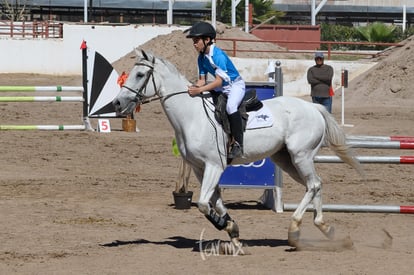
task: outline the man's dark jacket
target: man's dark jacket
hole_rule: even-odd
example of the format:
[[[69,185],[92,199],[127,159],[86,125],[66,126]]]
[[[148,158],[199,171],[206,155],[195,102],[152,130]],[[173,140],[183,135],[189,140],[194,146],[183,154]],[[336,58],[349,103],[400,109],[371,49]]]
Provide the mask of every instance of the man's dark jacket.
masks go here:
[[[315,65],[309,68],[307,74],[307,78],[308,82],[311,86],[311,97],[329,97],[329,89],[332,84],[332,80],[334,72],[332,66],[325,64],[320,65],[322,66]]]

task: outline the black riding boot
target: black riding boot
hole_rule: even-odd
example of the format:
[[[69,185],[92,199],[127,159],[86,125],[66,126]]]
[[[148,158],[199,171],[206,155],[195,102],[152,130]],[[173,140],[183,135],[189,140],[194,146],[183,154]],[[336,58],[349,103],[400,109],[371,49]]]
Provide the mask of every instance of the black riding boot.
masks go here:
[[[229,118],[231,133],[235,141],[233,145],[232,144],[231,149],[228,155],[228,158],[231,159],[242,157],[243,153],[243,134],[242,123],[242,119],[241,115],[239,111],[229,115]]]

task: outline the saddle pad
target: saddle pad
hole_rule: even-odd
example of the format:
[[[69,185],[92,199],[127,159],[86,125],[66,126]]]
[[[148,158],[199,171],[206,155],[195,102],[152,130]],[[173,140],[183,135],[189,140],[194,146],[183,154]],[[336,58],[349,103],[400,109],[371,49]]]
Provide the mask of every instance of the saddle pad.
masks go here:
[[[273,125],[274,119],[273,121],[273,116],[270,110],[267,106],[263,106],[262,108],[256,111],[254,111],[248,112],[248,120],[246,126],[246,130],[261,128],[270,127]]]

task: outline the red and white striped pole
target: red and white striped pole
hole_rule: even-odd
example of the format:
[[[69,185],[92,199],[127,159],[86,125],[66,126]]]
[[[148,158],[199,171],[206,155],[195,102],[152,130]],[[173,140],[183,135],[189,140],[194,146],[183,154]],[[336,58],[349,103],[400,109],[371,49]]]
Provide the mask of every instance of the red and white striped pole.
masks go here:
[[[387,213],[408,214],[414,214],[414,206],[407,206],[385,205],[361,205],[339,204],[326,204],[322,206],[322,210],[328,212],[336,212],[359,213]],[[295,211],[299,204],[290,204],[286,203],[282,205],[284,211]],[[313,205],[309,205],[306,211],[314,211]]]
[[[350,145],[355,148],[362,148],[383,149],[414,149],[414,140],[410,141],[411,140],[394,140],[390,141],[374,140],[358,140],[348,139],[346,144]]]
[[[410,142],[414,142],[414,136],[367,136],[369,135],[353,136],[351,135],[346,137],[349,140],[358,140],[385,141],[397,141]]]

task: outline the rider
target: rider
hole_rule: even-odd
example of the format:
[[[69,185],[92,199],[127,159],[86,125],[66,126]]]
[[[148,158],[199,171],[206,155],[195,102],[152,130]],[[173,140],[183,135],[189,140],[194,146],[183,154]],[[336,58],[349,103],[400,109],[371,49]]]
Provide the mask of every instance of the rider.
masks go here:
[[[228,158],[232,159],[243,156],[243,139],[242,118],[238,108],[245,94],[245,83],[238,71],[226,53],[214,44],[216,36],[216,32],[213,26],[206,22],[197,22],[188,30],[189,34],[185,37],[192,38],[195,49],[199,52],[198,59],[199,78],[196,84],[188,87],[188,92],[192,97],[206,91],[217,89],[226,94],[228,98],[226,107],[226,111],[229,118],[231,134],[234,139]],[[211,82],[207,83],[207,74],[210,73],[215,79]]]

